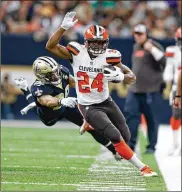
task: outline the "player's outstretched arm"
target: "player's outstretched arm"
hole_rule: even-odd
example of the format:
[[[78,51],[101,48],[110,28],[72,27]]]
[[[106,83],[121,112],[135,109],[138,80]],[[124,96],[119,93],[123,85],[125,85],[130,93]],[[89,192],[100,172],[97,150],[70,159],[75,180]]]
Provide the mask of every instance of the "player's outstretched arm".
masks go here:
[[[71,88],[75,88],[75,80],[73,76],[71,75],[69,75],[69,87]]]
[[[37,100],[40,104],[44,106],[53,108],[54,107],[58,106],[59,105],[58,101],[59,103],[59,99],[55,97],[53,97],[50,95],[44,95],[42,96],[37,98]]]
[[[61,39],[65,31],[70,28],[74,26],[78,20],[78,19],[73,21],[74,18],[76,14],[76,12],[68,12],[65,16],[61,25],[55,33],[51,36],[46,45],[46,49],[48,50],[55,55],[61,58],[66,59],[72,59],[72,56],[67,49],[63,46],[59,44],[59,42]]]
[[[53,97],[50,95],[44,95],[42,96],[37,98],[37,100],[41,105],[52,108],[59,106],[62,106],[60,105],[67,107],[74,108],[77,104],[77,99],[73,97],[64,98],[60,99],[55,97]]]
[[[120,68],[121,68],[121,69],[124,74],[124,80],[123,81],[124,83],[130,85],[128,84],[132,84],[135,83],[136,79],[136,76],[134,74],[127,66],[120,63],[121,64],[115,65]]]

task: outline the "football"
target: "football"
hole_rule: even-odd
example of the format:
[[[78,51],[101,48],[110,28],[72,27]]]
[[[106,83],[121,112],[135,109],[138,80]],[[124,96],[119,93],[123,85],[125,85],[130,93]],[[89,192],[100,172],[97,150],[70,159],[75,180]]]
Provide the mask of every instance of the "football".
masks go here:
[[[103,73],[106,74],[110,74],[109,69],[110,70],[115,71],[116,71],[116,67],[115,69],[116,65],[115,67],[111,65],[107,65],[109,66],[105,66],[104,69]],[[108,68],[109,70],[107,70]]]

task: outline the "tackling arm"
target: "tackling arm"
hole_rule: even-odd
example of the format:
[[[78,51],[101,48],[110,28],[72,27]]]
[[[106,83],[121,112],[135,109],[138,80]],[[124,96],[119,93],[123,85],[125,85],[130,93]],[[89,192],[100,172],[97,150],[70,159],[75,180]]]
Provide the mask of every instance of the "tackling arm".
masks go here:
[[[69,75],[69,84],[70,88],[75,88],[75,80],[73,76],[71,75]]]
[[[51,107],[52,108],[57,106],[61,104],[59,104],[59,99],[55,97],[53,97],[50,95],[44,95],[42,96],[37,98],[37,101],[42,105],[47,107]]]
[[[64,98],[60,99],[55,97],[53,97],[50,95],[44,95],[40,97],[38,97],[37,101],[42,105],[48,107],[53,108],[61,105],[67,107],[74,108],[77,104],[77,99],[73,97]]]

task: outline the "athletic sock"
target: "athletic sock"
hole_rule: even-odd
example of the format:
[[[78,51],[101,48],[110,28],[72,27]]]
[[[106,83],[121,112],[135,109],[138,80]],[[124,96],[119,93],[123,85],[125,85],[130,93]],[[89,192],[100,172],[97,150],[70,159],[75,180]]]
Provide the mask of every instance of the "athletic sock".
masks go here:
[[[144,166],[145,168],[145,164],[144,164],[138,159],[136,155],[131,149],[125,142],[123,139],[120,143],[114,144],[115,149],[121,157],[122,157],[130,162],[134,165],[141,170]]]
[[[176,120],[178,119],[176,119],[172,116],[170,120],[170,124],[172,129],[173,140],[173,144],[176,148],[179,144],[179,129],[181,125],[181,119]]]
[[[94,130],[88,130],[90,131],[86,131],[91,134],[96,141],[104,146],[110,151],[114,154],[116,154],[116,152],[115,148],[111,142],[106,138],[96,131]]]
[[[134,153],[132,157],[130,158],[132,159],[127,160],[130,162],[134,165],[139,169],[141,170],[141,169],[145,167],[145,164],[141,162],[138,158],[135,153]]]
[[[172,116],[170,120],[170,124],[172,128],[172,130],[178,130],[180,128],[181,124],[181,119],[176,119]]]
[[[110,142],[104,146],[115,155],[116,153],[116,151],[114,145],[113,146],[112,142],[108,141]]]

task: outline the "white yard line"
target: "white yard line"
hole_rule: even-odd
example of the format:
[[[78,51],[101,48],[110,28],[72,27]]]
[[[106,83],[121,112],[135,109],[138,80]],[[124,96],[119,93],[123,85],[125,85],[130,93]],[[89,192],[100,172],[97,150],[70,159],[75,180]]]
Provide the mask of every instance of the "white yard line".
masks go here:
[[[85,176],[89,178],[90,179],[86,179],[80,182],[78,188],[77,186],[77,190],[82,191],[135,191],[145,191],[145,183],[144,178],[141,177],[140,174],[136,168],[125,160],[123,160],[120,162],[116,162],[113,158],[112,154],[106,149],[103,146],[102,149],[101,154],[97,156],[95,161],[89,169],[89,173]]]
[[[181,191],[181,156],[175,156],[177,157],[167,155],[168,151],[171,146],[172,142],[172,132],[169,125],[161,125],[159,128],[158,138],[158,142],[156,148],[155,157],[158,164],[160,170],[163,176],[168,191]],[[144,134],[145,138],[146,136],[147,138],[146,129],[141,129]]]
[[[160,169],[165,181],[168,191],[181,191],[181,156],[175,156],[177,157],[172,156],[168,156],[167,153],[172,143],[172,131],[171,131],[169,126],[160,126],[159,131],[157,149],[155,155],[156,159]]]
[[[14,127],[19,128],[42,128],[51,129],[55,128],[70,129],[75,129],[75,128],[79,129],[80,128],[76,125],[70,122],[66,121],[60,121],[55,124],[56,125],[50,126],[46,126],[39,120],[1,120],[1,127],[5,127],[12,128]]]

